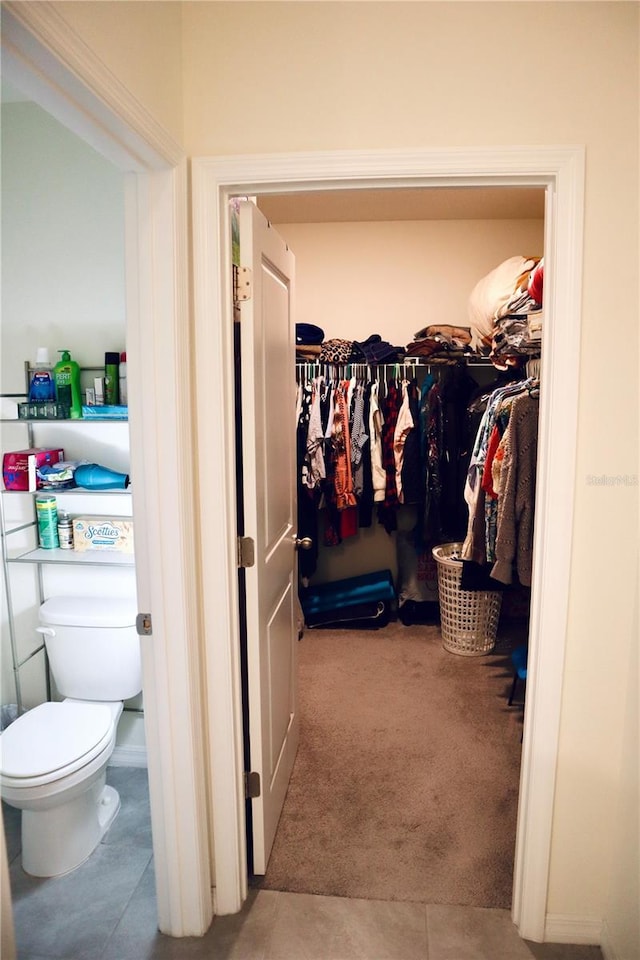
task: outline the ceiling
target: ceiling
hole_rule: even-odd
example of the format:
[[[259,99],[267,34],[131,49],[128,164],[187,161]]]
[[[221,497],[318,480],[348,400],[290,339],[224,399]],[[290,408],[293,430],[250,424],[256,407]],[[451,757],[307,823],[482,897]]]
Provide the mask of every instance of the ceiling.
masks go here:
[[[352,189],[264,195],[257,198],[258,206],[272,223],[305,223],[363,221],[493,219],[544,219],[544,188],[496,187],[423,187],[419,188]]]

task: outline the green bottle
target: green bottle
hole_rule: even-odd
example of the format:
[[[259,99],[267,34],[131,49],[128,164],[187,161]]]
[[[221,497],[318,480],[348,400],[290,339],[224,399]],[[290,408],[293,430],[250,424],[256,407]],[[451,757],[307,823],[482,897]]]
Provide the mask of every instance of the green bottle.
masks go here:
[[[80,380],[80,368],[77,362],[71,359],[69,350],[60,350],[61,358],[54,368],[54,378],[56,390],[56,398],[59,403],[64,403],[69,406],[71,419],[78,419],[82,417],[82,404]]]

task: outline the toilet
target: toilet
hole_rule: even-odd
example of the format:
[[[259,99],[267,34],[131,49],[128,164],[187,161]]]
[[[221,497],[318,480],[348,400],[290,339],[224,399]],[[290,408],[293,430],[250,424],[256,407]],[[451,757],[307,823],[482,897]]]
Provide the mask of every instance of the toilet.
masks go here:
[[[22,714],[0,736],[0,793],[4,801],[22,811],[22,866],[27,873],[39,877],[56,877],[75,869],[89,857],[117,815],[121,803],[117,791],[106,783],[106,767],[115,745],[117,728],[125,700],[137,695],[142,689],[140,646],[135,624],[136,608],[133,600],[87,597],[51,597],[40,607],[38,632],[43,636],[56,689],[65,700],[44,703]]]

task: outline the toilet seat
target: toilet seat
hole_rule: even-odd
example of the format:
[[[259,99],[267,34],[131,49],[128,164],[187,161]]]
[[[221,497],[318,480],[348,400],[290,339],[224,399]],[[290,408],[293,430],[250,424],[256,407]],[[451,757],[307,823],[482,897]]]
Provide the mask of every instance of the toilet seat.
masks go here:
[[[114,714],[106,704],[63,701],[44,703],[23,714],[1,734],[0,783],[16,788],[36,787],[67,776],[88,764],[110,744],[114,731]]]

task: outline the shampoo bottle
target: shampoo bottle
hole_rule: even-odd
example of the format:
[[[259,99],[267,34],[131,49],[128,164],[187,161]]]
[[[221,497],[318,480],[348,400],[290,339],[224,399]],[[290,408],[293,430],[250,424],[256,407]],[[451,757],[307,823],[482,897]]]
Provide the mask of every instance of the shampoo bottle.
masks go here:
[[[48,348],[44,347],[38,347],[36,358],[29,389],[29,402],[48,402],[55,401],[56,397],[55,384],[49,360]]]
[[[71,359],[69,350],[60,350],[61,358],[54,368],[54,375],[56,395],[58,402],[67,404],[70,409],[70,418],[75,419],[82,418],[82,403],[80,381],[80,368],[77,362]]]
[[[118,397],[118,385],[120,354],[115,352],[106,352],[105,357],[104,398],[105,405],[118,405],[119,400]]]
[[[119,405],[128,406],[127,381],[127,355],[125,351],[120,354],[119,373]]]

